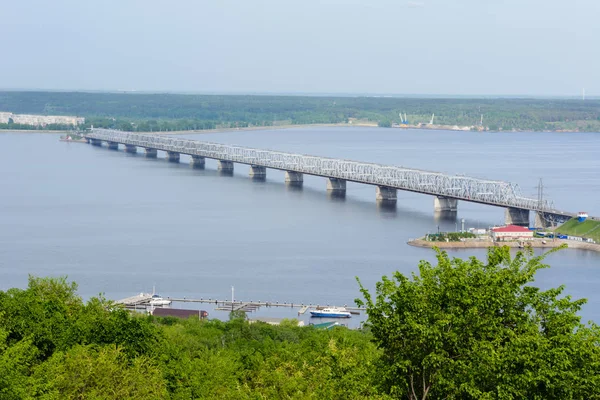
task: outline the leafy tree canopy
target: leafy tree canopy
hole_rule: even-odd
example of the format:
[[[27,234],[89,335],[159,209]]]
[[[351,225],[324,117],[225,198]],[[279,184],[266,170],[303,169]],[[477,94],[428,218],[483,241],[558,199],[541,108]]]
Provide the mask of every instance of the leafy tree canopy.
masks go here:
[[[385,391],[398,398],[423,399],[579,399],[600,398],[600,333],[597,326],[581,324],[578,312],[586,300],[574,300],[562,294],[564,287],[543,291],[531,285],[537,270],[547,267],[543,262],[543,258],[520,252],[512,259],[508,247],[489,249],[487,260],[450,258],[446,252],[437,252],[437,266],[423,260],[419,265],[419,274],[407,277],[397,271],[392,278],[384,277],[377,284],[374,296],[361,285],[364,301],[358,298],[357,303],[366,305],[369,322],[375,341],[382,350],[382,383]]]

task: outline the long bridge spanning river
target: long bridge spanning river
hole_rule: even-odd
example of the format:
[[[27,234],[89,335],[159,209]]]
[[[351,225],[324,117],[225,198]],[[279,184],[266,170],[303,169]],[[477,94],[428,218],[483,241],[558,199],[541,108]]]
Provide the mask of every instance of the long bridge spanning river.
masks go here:
[[[93,128],[83,136],[92,144],[100,147],[105,141],[109,149],[118,149],[119,144],[124,145],[127,152],[136,153],[138,147],[144,148],[147,157],[156,157],[159,150],[167,153],[167,159],[172,162],[179,162],[181,154],[190,155],[192,159],[191,166],[204,168],[206,158],[218,160],[218,169],[225,171],[233,171],[234,162],[250,165],[250,176],[257,178],[265,178],[267,168],[285,171],[285,181],[293,185],[302,185],[304,173],[327,178],[327,190],[345,194],[347,181],[376,186],[376,200],[394,204],[397,200],[397,190],[404,190],[434,196],[434,211],[445,213],[453,213],[457,211],[458,200],[483,204],[505,208],[505,223],[528,226],[530,210],[536,212],[536,226],[546,227],[561,223],[577,214],[555,209],[548,200],[523,197],[517,185],[502,181],[481,179],[460,175],[450,175],[441,173],[396,166],[290,153],[214,143],[162,135],[130,133],[114,130]]]

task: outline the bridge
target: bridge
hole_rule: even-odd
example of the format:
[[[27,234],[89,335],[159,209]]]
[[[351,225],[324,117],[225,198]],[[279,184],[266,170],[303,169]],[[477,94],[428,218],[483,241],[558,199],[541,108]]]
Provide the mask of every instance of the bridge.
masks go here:
[[[196,168],[204,168],[206,158],[217,160],[219,170],[233,172],[234,163],[246,164],[250,166],[250,177],[265,179],[267,168],[285,171],[285,181],[291,185],[302,185],[304,174],[327,178],[327,190],[339,194],[345,194],[347,181],[376,186],[376,199],[381,202],[394,204],[397,200],[397,189],[434,196],[434,211],[444,213],[456,213],[459,200],[505,208],[505,223],[525,226],[529,225],[530,211],[536,212],[535,224],[539,227],[547,227],[560,224],[577,214],[555,209],[548,200],[522,197],[518,185],[502,181],[481,179],[460,175],[451,175],[435,172],[396,166],[298,154],[221,144],[154,134],[140,134],[107,129],[93,128],[83,135],[93,145],[100,146],[106,141],[108,149],[118,149],[119,144],[124,145],[126,152],[135,153],[138,147],[144,149],[147,157],[157,158],[157,151],[165,151],[169,162],[179,162],[181,153],[192,157],[191,165]]]

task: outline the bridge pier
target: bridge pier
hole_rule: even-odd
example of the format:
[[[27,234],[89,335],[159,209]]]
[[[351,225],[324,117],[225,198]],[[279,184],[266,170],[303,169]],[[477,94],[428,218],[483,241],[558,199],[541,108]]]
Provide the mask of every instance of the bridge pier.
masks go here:
[[[441,196],[435,196],[434,199],[434,212],[457,212],[457,207],[458,201],[457,199],[449,198]]]
[[[339,192],[344,192],[345,194],[346,188],[346,180],[341,179],[337,178],[328,178],[327,181],[327,189],[328,191]]]
[[[232,161],[222,160],[217,160],[218,162],[218,170],[223,171],[232,172],[234,169],[234,164]]]
[[[515,225],[529,227],[529,210],[524,209],[512,208],[505,208],[505,225]]]
[[[136,153],[137,151],[137,146],[133,145],[125,144],[125,151],[128,153]]]
[[[100,146],[102,145],[102,141],[100,139],[96,139],[92,138],[91,140],[91,144],[94,146]]]
[[[157,158],[157,149],[151,148],[145,148],[145,157],[148,158]]]
[[[290,171],[286,171],[285,174],[285,182],[293,186],[301,186],[303,183],[303,174],[298,172]]]
[[[550,214],[539,211],[537,211],[535,216],[534,225],[535,228],[544,228],[542,229],[550,228],[558,226],[561,222],[554,216]],[[567,219],[569,218],[564,218]]]
[[[194,155],[192,155],[192,159],[190,165],[193,168],[203,169],[205,166],[205,157]]]
[[[180,153],[177,152],[167,151],[167,158],[168,162],[178,163],[180,160]]]
[[[385,186],[377,186],[376,191],[376,200],[378,201],[382,201],[388,203],[396,203],[397,201],[397,190],[398,189]]]
[[[266,167],[262,166],[252,165],[250,167],[249,175],[251,178],[258,179],[262,179],[266,178]]]
[[[108,149],[114,150],[118,150],[118,144],[119,143],[115,142],[108,141],[107,144]]]

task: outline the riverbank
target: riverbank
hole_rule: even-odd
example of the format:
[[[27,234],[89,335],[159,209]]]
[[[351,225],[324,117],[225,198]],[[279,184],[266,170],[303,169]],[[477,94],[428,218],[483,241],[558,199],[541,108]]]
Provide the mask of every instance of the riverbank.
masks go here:
[[[165,131],[145,131],[133,132],[131,133],[149,134],[172,135],[205,134],[226,132],[245,131],[279,130],[284,129],[318,128],[322,127],[326,128],[331,127],[378,127],[377,123],[359,122],[361,123],[315,124],[291,124],[271,126],[259,126],[232,128],[220,128],[200,130]],[[0,129],[0,133],[17,133],[32,134],[36,133],[53,134],[58,134],[73,133],[73,130],[36,130],[14,129]]]
[[[432,248],[436,247],[442,249],[464,249],[483,248],[507,246],[513,248],[521,248],[523,242],[525,247],[540,248],[547,248],[549,249],[558,247],[563,244],[567,244],[568,248],[594,251],[600,253],[600,244],[587,243],[569,240],[563,240],[559,239],[554,241],[550,240],[541,240],[536,239],[529,241],[520,242],[516,241],[499,242],[495,242],[491,240],[472,240],[456,242],[449,242],[427,241],[423,238],[409,240],[407,244],[415,247]]]

